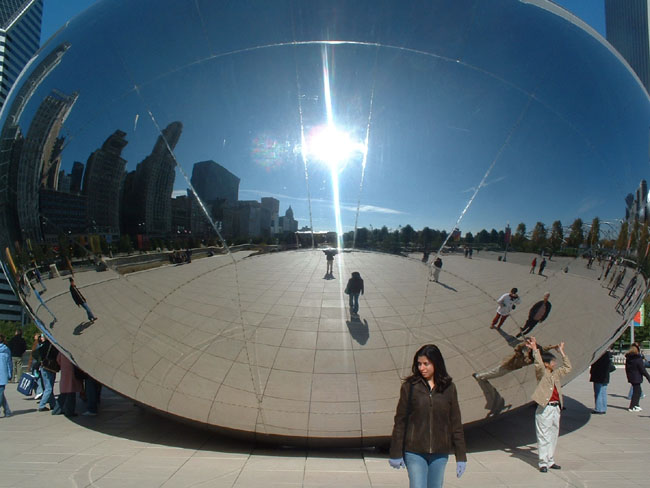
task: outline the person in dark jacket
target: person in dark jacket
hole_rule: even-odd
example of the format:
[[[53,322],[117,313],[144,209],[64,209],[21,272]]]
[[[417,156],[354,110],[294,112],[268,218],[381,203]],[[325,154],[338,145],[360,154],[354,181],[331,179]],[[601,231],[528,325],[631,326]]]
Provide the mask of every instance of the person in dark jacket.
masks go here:
[[[22,357],[27,349],[27,345],[22,335],[22,329],[16,329],[15,334],[8,342],[7,345],[11,351],[13,376],[10,382],[14,383],[18,381],[20,376],[23,364]]]
[[[465,470],[467,461],[464,435],[456,388],[447,372],[442,354],[436,345],[424,345],[416,353],[413,360],[412,375],[405,379],[401,387],[400,396],[395,415],[389,455],[389,464],[396,469],[406,466],[411,488],[431,488],[442,487],[445,468],[450,452],[455,454],[457,465],[457,477],[461,477]]]
[[[600,356],[601,357],[592,364],[590,370],[590,380],[593,384],[595,403],[595,407],[592,413],[595,414],[605,414],[607,409],[607,386],[609,382],[610,373],[613,367],[611,352],[608,350]]]
[[[84,308],[87,314],[88,320],[91,322],[97,321],[97,317],[93,313],[89,307],[84,296],[82,295],[80,291],[76,286],[73,278],[69,278],[70,285],[69,289],[72,297],[76,305]]]
[[[530,309],[528,318],[526,322],[515,337],[520,337],[530,333],[537,324],[543,322],[547,318],[550,313],[552,306],[549,301],[550,293],[546,292],[543,297],[543,300],[539,301]]]
[[[359,294],[364,295],[364,284],[363,280],[360,275],[360,273],[355,271],[356,272],[352,272],[352,276],[349,280],[347,284],[345,292],[349,295],[349,302],[351,314],[354,315],[358,314],[359,306]]]
[[[50,341],[45,339],[41,345],[36,350],[37,356],[41,363],[40,371],[44,387],[42,396],[39,404],[38,411],[47,411],[46,405],[49,405],[51,410],[54,410],[56,404],[53,390],[56,379],[56,374],[59,370],[59,366],[56,360],[58,355],[58,351]]]
[[[633,344],[626,355],[625,369],[628,381],[632,386],[632,396],[628,410],[628,411],[635,412],[641,411],[642,409],[639,405],[639,401],[642,393],[641,386],[644,376],[650,383],[650,374],[646,371],[643,358],[637,345]]]

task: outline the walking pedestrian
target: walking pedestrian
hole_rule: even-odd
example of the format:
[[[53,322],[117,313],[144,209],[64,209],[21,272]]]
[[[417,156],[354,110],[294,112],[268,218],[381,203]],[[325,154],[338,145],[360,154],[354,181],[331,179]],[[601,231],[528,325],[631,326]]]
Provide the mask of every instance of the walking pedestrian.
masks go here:
[[[527,321],[516,336],[516,337],[520,337],[530,333],[537,324],[545,321],[550,313],[552,306],[549,300],[550,292],[546,292],[543,296],[542,300],[537,302],[531,307]]]
[[[517,295],[518,289],[513,287],[510,292],[502,295],[497,301],[498,306],[496,314],[490,326],[491,329],[500,329],[503,324],[511,312],[516,308],[516,304],[520,303],[520,297]]]
[[[558,368],[555,356],[549,352],[541,353],[536,346],[536,341],[534,337],[530,339],[534,347],[535,370],[538,384],[532,396],[537,405],[535,416],[535,423],[538,448],[538,464],[540,472],[545,473],[550,469],[562,469],[555,463],[554,454],[559,433],[560,417],[563,401],[560,379],[571,371],[571,364],[564,351],[564,341],[557,346],[562,358],[562,365]]]
[[[632,385],[632,395],[628,410],[628,411],[633,412],[643,411],[639,404],[642,393],[641,382],[642,384],[644,376],[650,382],[650,376],[646,370],[643,357],[640,353],[640,349],[636,344],[632,344],[628,352],[625,356],[625,369],[628,382]]]
[[[11,351],[13,376],[10,381],[14,383],[18,382],[22,370],[23,362],[22,357],[27,349],[27,346],[26,342],[22,336],[22,329],[16,329],[13,337],[9,341],[7,345]]]
[[[364,295],[364,283],[361,277],[360,272],[353,272],[351,277],[348,281],[345,291],[345,293],[349,295],[349,303],[351,315],[357,315],[359,308],[359,294]]]
[[[60,370],[60,378],[59,387],[60,393],[55,407],[52,411],[52,415],[58,415],[62,414],[69,418],[76,416],[76,395],[82,391],[83,383],[78,377],[77,368],[66,356],[59,352],[57,360]]]
[[[336,251],[332,249],[328,249],[323,251],[325,253],[326,257],[326,261],[327,267],[326,272],[326,276],[330,277],[333,276],[333,269],[334,257],[336,253]]]
[[[443,263],[440,257],[438,255],[434,261],[432,267],[433,277],[433,281],[435,282],[439,282],[439,278]]]
[[[590,367],[590,380],[593,384],[595,407],[592,411],[593,414],[606,414],[607,408],[607,386],[609,382],[610,373],[616,370],[612,360],[611,352],[607,350]]]
[[[97,317],[93,313],[89,307],[85,298],[80,291],[76,286],[73,278],[69,278],[70,285],[69,290],[73,299],[77,306],[80,306],[84,308],[87,314],[88,320],[91,322],[97,321]]]
[[[403,381],[400,391],[400,396],[396,411],[391,439],[389,465],[395,468],[407,467],[410,488],[437,488],[443,486],[445,468],[450,453],[455,453],[457,478],[460,478],[465,471],[467,462],[465,441],[456,387],[447,372],[442,354],[436,345],[425,345],[418,350],[413,359],[412,374]]]
[[[538,275],[542,275],[543,277],[543,272],[545,268],[547,263],[545,258],[542,258],[542,260],[539,266]]]
[[[0,406],[3,408],[4,416],[9,418],[12,414],[5,396],[5,387],[12,377],[12,368],[13,368],[10,349],[5,344],[5,336],[0,333]]]
[[[43,343],[38,347],[37,352],[39,358],[41,362],[41,366],[40,371],[43,382],[43,394],[39,403],[38,411],[47,411],[46,405],[49,405],[50,410],[54,410],[56,405],[53,390],[57,373],[60,368],[57,361],[58,350],[52,344],[49,340],[45,339]]]
[[[534,257],[531,263],[531,268],[529,274],[534,274],[537,263],[537,261],[536,257]]]
[[[36,357],[36,351],[42,342],[42,336],[39,334],[35,334],[34,339],[30,353],[27,368],[30,373],[35,379],[36,386],[34,400],[39,400],[43,393],[43,381],[40,372],[40,361],[38,357]]]

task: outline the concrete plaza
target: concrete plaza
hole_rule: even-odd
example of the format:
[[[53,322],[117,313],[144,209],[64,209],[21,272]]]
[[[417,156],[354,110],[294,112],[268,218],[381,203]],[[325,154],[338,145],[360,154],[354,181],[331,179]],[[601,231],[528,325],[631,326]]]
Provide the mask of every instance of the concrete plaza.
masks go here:
[[[111,392],[105,392],[98,417],[77,416],[73,420],[36,411],[36,402],[18,394],[12,384],[6,393],[15,416],[0,419],[0,487],[80,488],[85,487],[180,487],[335,487],[358,488],[408,486],[406,471],[394,471],[387,465],[387,454],[374,449],[354,450],[277,448],[246,444],[160,417]],[[445,487],[640,487],[649,485],[647,462],[650,439],[650,405],[642,399],[643,413],[627,412],[627,384],[623,369],[613,373],[608,392],[609,411],[606,415],[592,416],[593,396],[587,373],[582,374],[567,386],[565,393],[567,408],[564,412],[556,459],[564,469],[543,474],[536,470],[536,451],[532,407],[526,407],[482,426],[465,428],[469,451],[467,473],[459,480],[455,478],[455,463],[452,456],[448,465]],[[77,410],[82,413],[84,405],[78,402]]]

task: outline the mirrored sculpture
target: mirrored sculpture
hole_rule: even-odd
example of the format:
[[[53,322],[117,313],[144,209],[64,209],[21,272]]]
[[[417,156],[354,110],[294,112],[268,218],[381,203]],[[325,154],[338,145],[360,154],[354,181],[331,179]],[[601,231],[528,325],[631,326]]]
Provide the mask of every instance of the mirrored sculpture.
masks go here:
[[[624,330],[646,294],[648,191],[646,184],[650,106],[646,92],[627,64],[598,34],[570,14],[547,1],[301,1],[123,0],[99,3],[63,27],[28,65],[2,108],[0,152],[0,220],[3,265],[36,322],[84,370],[109,387],[153,409],[231,433],[282,442],[374,443],[390,434],[401,379],[409,373],[415,351],[424,343],[437,343],[457,386],[464,423],[476,422],[527,404],[536,383],[532,366],[486,374],[521,351],[521,329],[546,346],[564,341],[577,376]],[[491,328],[499,298],[516,287],[519,300],[498,329]],[[357,314],[350,309],[347,283],[354,271],[365,280]],[[69,290],[71,276],[93,312],[77,307]]]

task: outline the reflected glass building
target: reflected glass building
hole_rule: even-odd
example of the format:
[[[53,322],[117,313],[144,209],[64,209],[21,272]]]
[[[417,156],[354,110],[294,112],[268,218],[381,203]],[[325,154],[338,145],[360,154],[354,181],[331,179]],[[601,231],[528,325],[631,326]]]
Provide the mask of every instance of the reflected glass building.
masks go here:
[[[38,49],[40,45],[43,0],[3,0],[0,4],[0,108],[3,105],[9,91],[21,71]]]

